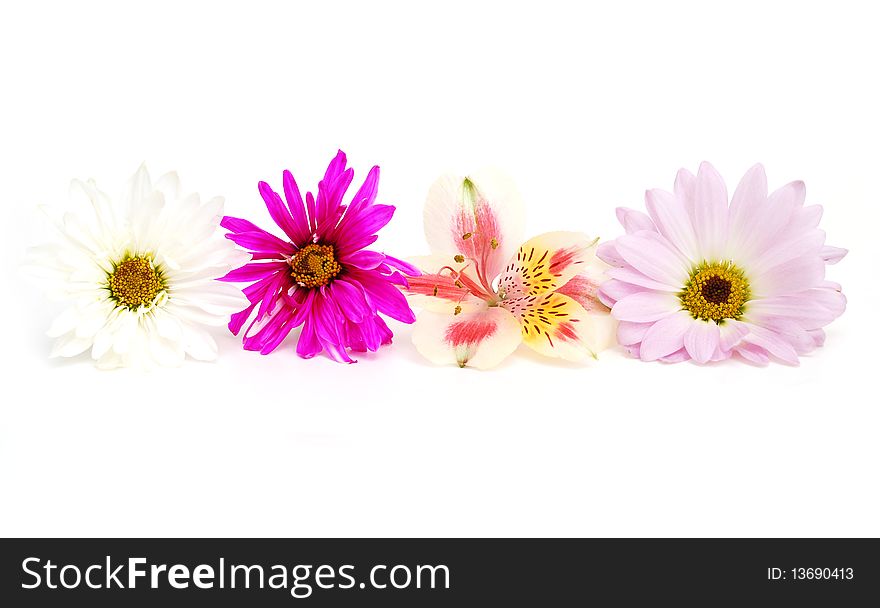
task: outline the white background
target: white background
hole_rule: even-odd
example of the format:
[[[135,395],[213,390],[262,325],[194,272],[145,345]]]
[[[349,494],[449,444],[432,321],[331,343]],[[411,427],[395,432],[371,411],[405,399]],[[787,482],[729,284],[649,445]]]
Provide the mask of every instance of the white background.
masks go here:
[[[0,443],[0,535],[514,536],[879,536],[878,415],[875,397],[878,334],[877,173],[879,165],[878,20],[866,3],[476,3],[221,3],[24,2],[4,4],[0,21],[3,319]],[[379,245],[398,256],[426,253],[420,212],[429,185],[441,172],[496,165],[514,175],[529,206],[528,233],[575,228],[610,239],[621,233],[613,212],[618,204],[641,208],[646,187],[671,188],[676,169],[710,159],[733,187],[746,168],[761,160],[773,188],[795,179],[806,180],[808,202],[824,204],[828,243],[850,248],[850,255],[827,276],[844,284],[849,311],[829,328],[827,346],[795,367],[754,368],[734,361],[714,366],[646,364],[610,352],[586,368],[541,359],[523,349],[493,372],[431,367],[413,350],[409,327],[397,325],[394,345],[351,366],[295,358],[293,338],[270,357],[241,351],[238,339],[220,334],[221,360],[148,373],[95,371],[88,361],[47,361],[50,342],[43,333],[58,308],[21,280],[17,267],[25,246],[50,237],[34,219],[36,204],[65,204],[69,179],[95,177],[104,190],[115,194],[143,160],[155,175],[176,168],[189,190],[227,196],[227,212],[272,225],[255,186],[263,178],[280,190],[282,169],[291,168],[302,186],[314,187],[338,146],[346,151],[360,181],[373,163],[383,166],[379,200],[399,206]]]

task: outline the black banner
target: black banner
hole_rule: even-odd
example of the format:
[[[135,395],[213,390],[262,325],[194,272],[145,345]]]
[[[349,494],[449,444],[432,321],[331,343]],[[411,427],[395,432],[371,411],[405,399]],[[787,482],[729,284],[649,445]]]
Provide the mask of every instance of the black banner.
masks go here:
[[[543,539],[283,539],[70,539],[18,539],[0,541],[0,606],[32,606],[212,606],[549,606],[572,605],[664,605],[687,606],[746,605],[853,606],[880,597],[880,544],[879,540],[793,539]]]

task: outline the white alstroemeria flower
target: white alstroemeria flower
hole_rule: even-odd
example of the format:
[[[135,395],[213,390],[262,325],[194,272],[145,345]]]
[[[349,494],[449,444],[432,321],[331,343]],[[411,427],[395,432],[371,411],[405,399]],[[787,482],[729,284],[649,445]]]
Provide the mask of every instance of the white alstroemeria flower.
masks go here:
[[[423,274],[409,277],[405,291],[417,305],[424,309],[417,319],[413,333],[414,345],[423,356],[436,364],[454,364],[485,369],[497,365],[523,343],[542,355],[580,362],[591,358],[610,344],[616,324],[596,295],[606,265],[594,257],[598,240],[579,232],[548,232],[523,242],[523,205],[513,182],[501,172],[486,170],[465,177],[446,175],[436,181],[429,192],[424,211],[425,234],[433,255],[412,260]]]

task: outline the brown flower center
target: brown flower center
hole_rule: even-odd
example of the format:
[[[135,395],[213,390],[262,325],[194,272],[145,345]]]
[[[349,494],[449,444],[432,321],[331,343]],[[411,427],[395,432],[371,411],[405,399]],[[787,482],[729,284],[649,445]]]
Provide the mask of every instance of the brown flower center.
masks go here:
[[[291,268],[291,275],[299,285],[308,289],[325,285],[338,275],[341,270],[341,266],[335,259],[333,245],[326,245],[310,244],[297,252],[289,261]]]
[[[750,298],[749,283],[741,269],[729,261],[711,263],[704,262],[693,270],[689,279],[679,297],[683,307],[696,319],[719,322],[728,319],[739,319],[744,312],[746,304]]]

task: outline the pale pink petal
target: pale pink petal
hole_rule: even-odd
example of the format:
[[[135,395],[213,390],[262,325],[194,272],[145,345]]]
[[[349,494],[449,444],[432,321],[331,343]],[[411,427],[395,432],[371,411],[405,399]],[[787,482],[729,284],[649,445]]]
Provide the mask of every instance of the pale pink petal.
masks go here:
[[[610,308],[619,300],[629,295],[646,291],[646,289],[632,284],[612,279],[611,279],[601,284],[598,292],[598,296],[601,302]]]
[[[696,190],[696,177],[689,170],[682,168],[677,173],[673,191],[675,195],[681,202],[683,206],[692,219],[694,216],[694,209]]]
[[[794,347],[782,336],[771,330],[749,323],[749,334],[743,338],[743,342],[761,347],[774,357],[785,363],[797,366],[799,362],[797,353]]]
[[[689,271],[682,257],[660,236],[651,236],[652,233],[641,232],[636,234],[626,235],[618,238],[616,242],[618,251],[635,269],[648,277],[665,285],[681,288],[687,280]]]
[[[847,249],[830,246],[825,245],[821,250],[820,254],[827,264],[836,264],[846,256],[848,252]]]
[[[622,207],[616,208],[616,214],[619,221],[627,234],[645,230],[655,230],[655,226],[649,216],[642,212],[633,209]]]
[[[685,311],[681,311],[655,322],[647,331],[640,345],[640,358],[644,361],[652,361],[676,352],[684,346],[684,336],[693,325],[700,322],[695,320]]]
[[[728,224],[728,203],[726,187],[722,178],[712,165],[703,161],[698,170],[695,189],[694,224],[700,246],[702,257],[711,260],[720,259],[725,250],[726,244]]]
[[[608,276],[621,282],[627,283],[648,289],[678,293],[682,290],[683,284],[672,285],[651,279],[633,268],[628,267],[626,268],[611,268],[606,272]]]
[[[731,249],[728,253],[741,263],[747,264],[760,258],[765,251],[775,245],[786,240],[784,233],[787,227],[792,226],[792,219],[796,211],[802,207],[805,195],[805,188],[803,182],[791,182],[770,194],[765,205],[758,212],[751,230],[746,234],[740,234],[736,246],[737,250]]]
[[[599,244],[596,253],[597,257],[611,266],[624,266],[626,263],[617,251],[615,241],[607,241]]]
[[[751,290],[754,297],[766,297],[789,294],[808,289],[822,281],[825,273],[825,262],[817,255],[805,257],[796,257],[774,267],[758,275],[749,277]]]
[[[748,327],[746,324],[730,319],[723,321],[719,328],[720,332],[719,337],[719,347],[724,352],[729,352],[740,343],[743,337],[748,334]]]
[[[688,352],[685,348],[681,348],[673,353],[659,358],[658,360],[667,363],[678,363],[690,360],[691,358]]]
[[[640,292],[628,296],[616,302],[611,310],[614,317],[621,321],[644,322],[650,322],[659,320],[669,316],[681,310],[680,300],[672,294],[656,292]]]
[[[734,352],[739,356],[748,362],[756,365],[763,366],[769,364],[769,357],[766,350],[757,345],[745,343],[737,346]]]
[[[649,214],[660,233],[687,258],[693,260],[699,259],[697,238],[689,214],[682,201],[672,193],[657,189],[646,191],[646,204]]]
[[[624,321],[618,323],[617,337],[618,341],[621,345],[630,345],[640,343],[648,329],[654,324],[650,323],[639,323]]]
[[[763,211],[767,205],[768,188],[765,170],[761,164],[756,164],[748,170],[739,183],[731,199],[730,210],[729,256],[733,256],[735,252],[740,252],[748,249],[748,242],[760,221]]]
[[[772,326],[774,321],[782,319],[792,320],[798,323],[805,329],[817,329],[826,325],[836,318],[837,314],[823,305],[819,299],[813,296],[814,289],[799,294],[756,299],[748,304],[747,317],[765,326]]]
[[[747,264],[749,275],[759,276],[773,268],[797,258],[813,258],[817,260],[821,259],[821,250],[826,237],[822,230],[811,230],[800,234],[796,239],[776,241],[777,243],[766,249],[756,258]]]
[[[717,324],[713,321],[707,321],[697,320],[691,324],[684,336],[684,346],[694,361],[701,364],[709,361],[719,346],[720,338],[720,333]]]

